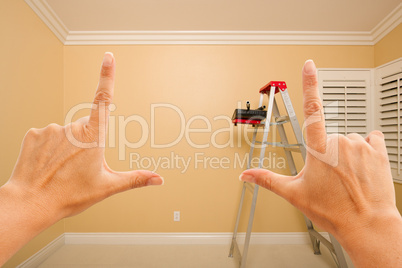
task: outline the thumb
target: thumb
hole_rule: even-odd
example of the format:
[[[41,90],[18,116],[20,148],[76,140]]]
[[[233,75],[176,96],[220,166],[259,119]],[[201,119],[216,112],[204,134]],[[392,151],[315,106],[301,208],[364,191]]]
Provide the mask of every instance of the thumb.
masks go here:
[[[267,189],[279,195],[286,199],[292,195],[292,186],[291,182],[293,181],[294,177],[290,176],[281,175],[268,170],[262,169],[250,169],[245,171],[240,175],[239,179],[246,182],[258,184],[258,185]]]
[[[109,188],[113,190],[113,194],[125,191],[132,189],[137,188],[154,185],[164,185],[164,179],[160,175],[150,171],[144,170],[135,170],[137,171],[119,172],[113,172],[113,178],[111,182],[109,182],[113,185]]]

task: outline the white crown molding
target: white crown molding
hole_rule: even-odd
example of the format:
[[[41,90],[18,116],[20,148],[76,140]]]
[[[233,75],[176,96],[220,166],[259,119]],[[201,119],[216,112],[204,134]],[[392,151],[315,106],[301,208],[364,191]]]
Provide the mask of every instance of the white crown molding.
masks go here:
[[[399,5],[371,31],[366,32],[362,31],[357,32],[289,31],[70,31],[48,4],[46,0],[24,0],[43,21],[59,39],[65,45],[374,45],[402,22],[402,4]]]
[[[400,24],[402,23],[402,3],[400,3],[397,7],[382,20],[371,32],[371,33],[374,43],[378,42],[390,32]]]
[[[282,32],[276,31],[108,31],[70,31],[64,44],[67,45],[373,45],[373,41],[369,32],[303,32],[299,31],[295,32],[286,31]]]

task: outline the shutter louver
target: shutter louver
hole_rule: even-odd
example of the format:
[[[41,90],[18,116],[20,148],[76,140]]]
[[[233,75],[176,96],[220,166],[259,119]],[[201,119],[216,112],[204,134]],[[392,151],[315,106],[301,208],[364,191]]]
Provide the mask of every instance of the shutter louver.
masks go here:
[[[391,74],[380,78],[379,93],[379,122],[380,128],[384,135],[393,177],[397,181],[401,181],[402,157],[402,119],[401,121],[402,113],[402,72]]]
[[[368,108],[368,91],[370,83],[368,79],[350,79],[354,77],[348,77],[348,79],[323,79],[321,82],[324,111],[326,122],[326,129],[328,134],[340,133],[341,134],[357,133],[363,136],[366,136],[368,132]]]

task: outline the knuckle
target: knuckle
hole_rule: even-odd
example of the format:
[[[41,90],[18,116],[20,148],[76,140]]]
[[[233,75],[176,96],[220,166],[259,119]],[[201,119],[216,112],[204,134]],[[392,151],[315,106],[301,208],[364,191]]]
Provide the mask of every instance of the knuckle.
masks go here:
[[[92,127],[88,125],[83,125],[85,126],[77,126],[77,129],[82,130],[77,132],[80,134],[78,135],[80,140],[81,140],[84,142],[88,142],[88,143],[92,142],[96,142],[98,141],[98,137],[96,134],[96,130]]]
[[[27,138],[34,138],[39,136],[39,131],[40,133],[39,129],[35,128],[30,128],[27,132],[25,136]]]
[[[261,182],[261,186],[271,191],[275,189],[273,187],[275,186],[271,179],[267,178],[269,177],[264,177],[262,181]]]
[[[316,77],[316,75],[306,75],[304,81],[304,86],[307,88],[316,88],[318,85],[318,81]]]
[[[267,174],[268,172],[264,170],[265,171],[259,171],[262,172],[258,175],[257,175],[255,180],[256,184],[257,184],[269,190],[271,190],[273,185],[272,184],[272,180],[270,178],[269,174]]]
[[[375,130],[371,132],[370,131],[369,136],[374,136],[372,135],[378,136],[382,138],[384,138],[384,136],[383,132],[382,132],[378,130]]]
[[[112,100],[112,95],[108,90],[104,89],[100,89],[97,93],[95,97],[94,103],[98,104],[104,102],[102,103],[110,104]]]
[[[58,130],[62,127],[61,126],[55,123],[52,123],[48,125],[47,128],[51,130]]]
[[[350,143],[350,139],[345,136],[346,135],[338,134],[334,134],[337,136],[333,136],[334,138],[333,137],[334,141],[336,138],[340,145],[341,144],[348,144]]]
[[[46,127],[43,129],[47,132],[53,133],[57,133],[61,131],[62,129],[63,128],[59,125],[55,123],[52,123],[50,124]]]
[[[358,140],[363,141],[363,137],[360,135],[356,133],[350,133],[346,135],[347,138],[351,140],[356,140],[356,141]]]
[[[337,133],[338,134],[332,134],[328,136],[328,140],[327,142],[329,147],[347,147],[351,146],[351,142],[350,139],[345,136],[345,135]]]
[[[133,177],[130,181],[130,188],[132,189],[139,188],[145,186],[144,180],[142,180],[140,176],[137,176]]]
[[[112,78],[113,76],[113,67],[111,66],[102,66],[101,73],[101,77],[108,78]]]
[[[330,134],[327,136],[328,140],[339,139],[340,136],[344,136],[341,134],[337,133],[333,133],[331,134]]]
[[[35,128],[30,128],[27,133],[34,134],[38,133],[39,131],[39,129]]]
[[[321,101],[317,100],[312,100],[307,102],[306,101],[304,109],[306,114],[308,115],[312,115],[321,112],[322,108],[322,106]]]
[[[352,138],[357,134],[355,133],[350,133],[345,136],[348,138]]]

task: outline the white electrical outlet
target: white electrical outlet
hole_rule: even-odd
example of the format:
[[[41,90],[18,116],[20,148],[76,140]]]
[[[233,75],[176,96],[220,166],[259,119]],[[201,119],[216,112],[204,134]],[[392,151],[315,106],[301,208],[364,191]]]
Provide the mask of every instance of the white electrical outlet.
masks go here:
[[[180,221],[180,211],[174,211],[174,221]]]

